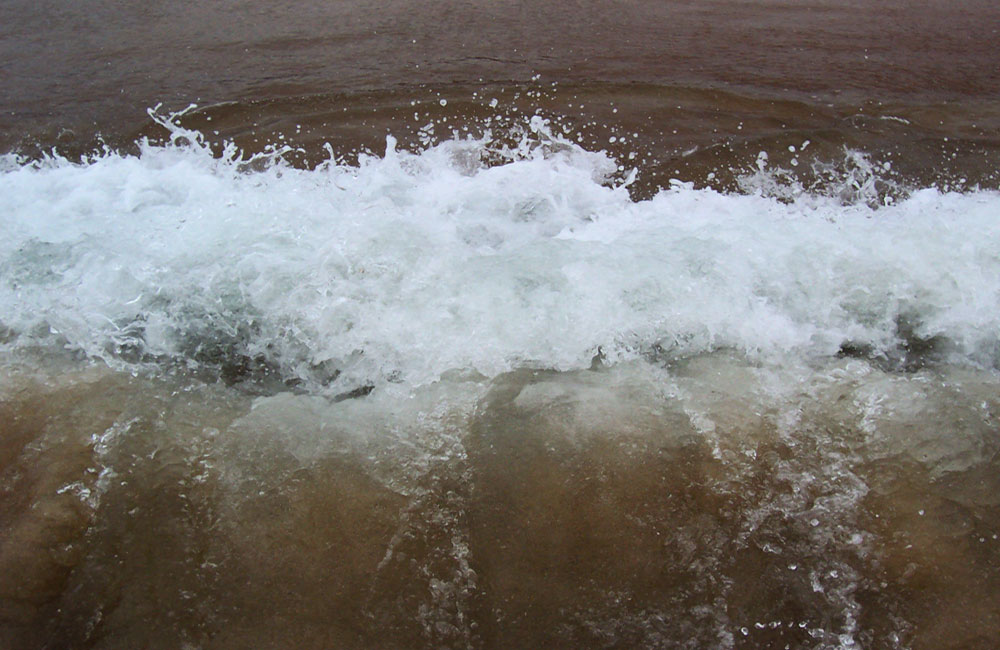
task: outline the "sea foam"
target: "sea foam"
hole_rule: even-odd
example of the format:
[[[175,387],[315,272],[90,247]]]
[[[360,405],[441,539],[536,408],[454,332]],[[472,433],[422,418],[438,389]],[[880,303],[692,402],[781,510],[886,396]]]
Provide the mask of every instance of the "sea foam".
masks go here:
[[[118,366],[138,367],[166,362],[199,367],[262,368],[295,383],[336,391],[388,382],[422,385],[457,369],[490,377],[522,365],[568,370],[643,356],[680,357],[727,348],[761,361],[861,351],[876,358],[921,346],[963,363],[995,367],[1000,320],[1000,195],[989,190],[960,194],[920,188],[888,207],[807,194],[781,200],[761,193],[723,194],[676,181],[649,200],[633,201],[611,158],[556,138],[537,117],[518,148],[498,151],[490,140],[450,140],[415,153],[399,151],[390,137],[384,155],[364,155],[356,165],[328,162],[308,171],[282,163],[280,150],[251,159],[231,147],[215,156],[199,136],[161,117],[172,138],[164,144],[141,143],[137,156],[107,151],[80,163],[56,157],[30,163],[7,156],[0,168],[0,337],[7,349],[56,344]]]

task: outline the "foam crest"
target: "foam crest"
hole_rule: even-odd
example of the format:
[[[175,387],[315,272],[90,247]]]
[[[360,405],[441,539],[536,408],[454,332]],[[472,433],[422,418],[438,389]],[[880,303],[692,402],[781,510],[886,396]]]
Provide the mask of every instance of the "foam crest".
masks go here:
[[[555,136],[541,118],[533,119],[518,145],[500,150],[489,140],[450,140],[417,153],[398,151],[389,137],[384,156],[363,156],[356,166],[329,161],[309,171],[282,163],[282,147],[251,158],[231,146],[215,157],[200,136],[151,113],[172,135],[165,144],[141,143],[137,157],[108,151],[79,164],[55,157],[36,163],[8,160],[0,167],[1,224],[5,236],[0,244],[0,335],[8,348],[55,343],[116,365],[171,364],[214,369],[231,379],[266,376],[336,392],[387,382],[427,383],[454,369],[492,376],[525,364],[567,370],[590,366],[596,354],[607,362],[644,356],[684,356],[727,347],[759,359],[858,352],[885,359],[920,351],[967,363],[995,366],[1000,325],[1000,197],[994,192],[947,194],[927,188],[879,209],[865,202],[805,193],[777,198],[763,194],[722,194],[677,182],[648,201],[632,201],[623,183],[612,181],[616,162]]]

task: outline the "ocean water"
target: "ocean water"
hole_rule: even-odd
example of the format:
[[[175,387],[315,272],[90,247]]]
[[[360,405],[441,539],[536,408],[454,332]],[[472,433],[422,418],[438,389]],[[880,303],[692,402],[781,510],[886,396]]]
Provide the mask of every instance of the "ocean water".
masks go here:
[[[1,10],[0,43],[8,89],[0,103],[0,647],[27,648],[993,648],[1000,630],[1000,113],[995,6],[896,0],[887,4],[825,1],[590,4],[390,3],[378,11],[362,3],[178,5],[141,7],[10,4]]]

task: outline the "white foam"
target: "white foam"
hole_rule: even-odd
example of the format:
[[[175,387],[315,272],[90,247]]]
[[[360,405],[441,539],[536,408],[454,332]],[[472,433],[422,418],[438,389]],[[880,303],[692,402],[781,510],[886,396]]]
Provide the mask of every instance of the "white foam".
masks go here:
[[[252,172],[232,149],[221,160],[180,130],[166,147],[143,144],[137,157],[108,152],[82,165],[59,159],[25,165],[8,157],[0,168],[0,321],[10,332],[8,347],[52,339],[113,363],[131,362],[130,350],[163,357],[197,358],[207,341],[271,360],[287,375],[313,379],[319,366],[343,371],[334,387],[389,380],[421,385],[452,369],[471,369],[490,376],[525,363],[561,369],[588,367],[599,348],[610,362],[654,350],[680,355],[727,347],[758,357],[835,354],[845,340],[886,350],[896,345],[900,317],[916,324],[917,336],[946,338],[955,356],[966,362],[995,365],[1000,322],[1000,195],[990,191],[947,195],[928,188],[881,209],[808,195],[787,203],[759,195],[726,195],[678,183],[647,201],[632,202],[625,188],[605,181],[615,161],[554,139],[537,120],[534,135],[500,167],[479,163],[488,142],[452,140],[417,154],[396,152],[391,138],[385,156],[364,158],[358,166],[327,164],[308,172],[277,163]]]

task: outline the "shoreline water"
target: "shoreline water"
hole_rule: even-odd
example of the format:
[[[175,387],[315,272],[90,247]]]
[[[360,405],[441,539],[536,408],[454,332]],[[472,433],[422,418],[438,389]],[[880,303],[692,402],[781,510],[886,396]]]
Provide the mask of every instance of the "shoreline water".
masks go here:
[[[0,9],[0,54],[9,91],[0,100],[0,552],[0,646],[52,648],[512,648],[992,648],[1000,632],[1000,336],[1000,114],[995,3],[916,2],[684,0],[671,3],[422,3],[337,3],[112,6],[10,3]]]
[[[905,374],[880,371],[865,361],[841,359],[810,368],[766,368],[720,352],[662,369],[644,362],[570,373],[517,371],[492,380],[445,380],[400,398],[384,391],[342,402],[288,392],[253,399],[218,385],[133,378],[94,366],[26,381],[8,373],[3,405],[9,428],[4,445],[4,638],[13,644],[85,647],[168,647],[180,641],[196,647],[280,646],[293,637],[299,647],[441,646],[492,647],[545,643],[607,646],[836,647],[986,647],[996,629],[996,457],[996,373],[944,367]]]

